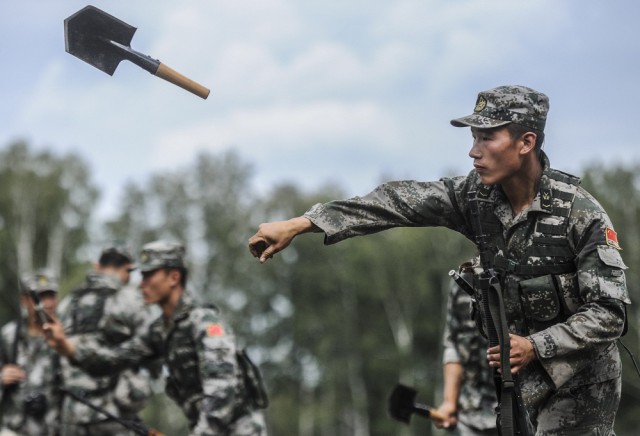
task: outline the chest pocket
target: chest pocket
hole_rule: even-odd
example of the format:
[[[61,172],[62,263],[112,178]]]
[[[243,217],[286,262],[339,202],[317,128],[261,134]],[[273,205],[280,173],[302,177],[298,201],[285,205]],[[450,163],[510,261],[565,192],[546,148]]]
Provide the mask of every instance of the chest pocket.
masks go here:
[[[546,275],[524,280],[519,283],[522,296],[523,304],[526,317],[533,331],[540,331],[556,323],[562,312],[559,293],[552,275]]]

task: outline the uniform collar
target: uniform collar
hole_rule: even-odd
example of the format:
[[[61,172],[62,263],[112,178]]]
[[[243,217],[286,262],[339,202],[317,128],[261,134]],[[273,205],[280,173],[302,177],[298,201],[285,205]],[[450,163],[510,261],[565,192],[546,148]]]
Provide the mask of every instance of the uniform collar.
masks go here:
[[[489,199],[493,201],[494,205],[494,212],[505,228],[508,228],[525,219],[529,213],[535,213],[539,212],[551,214],[553,210],[552,205],[552,199],[551,182],[549,177],[550,165],[549,159],[545,153],[541,150],[541,162],[543,170],[538,186],[538,190],[530,206],[517,217],[514,217],[511,207],[500,185],[497,185],[489,194]]]
[[[172,318],[175,323],[186,318],[191,310],[194,306],[194,300],[190,293],[186,289],[182,294]]]
[[[553,212],[553,205],[552,200],[553,198],[551,184],[551,180],[549,176],[550,170],[550,162],[547,155],[541,150],[541,163],[543,168],[543,172],[539,184],[537,193],[529,210],[531,211],[542,212],[550,214]]]

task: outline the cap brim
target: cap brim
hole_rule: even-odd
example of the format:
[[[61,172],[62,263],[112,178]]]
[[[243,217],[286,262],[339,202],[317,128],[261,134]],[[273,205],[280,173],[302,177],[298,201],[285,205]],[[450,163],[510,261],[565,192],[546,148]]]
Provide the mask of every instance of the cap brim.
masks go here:
[[[456,119],[450,121],[451,125],[455,127],[473,127],[482,129],[486,129],[498,127],[506,125],[512,123],[512,121],[497,120],[476,114],[471,115],[467,116]]]

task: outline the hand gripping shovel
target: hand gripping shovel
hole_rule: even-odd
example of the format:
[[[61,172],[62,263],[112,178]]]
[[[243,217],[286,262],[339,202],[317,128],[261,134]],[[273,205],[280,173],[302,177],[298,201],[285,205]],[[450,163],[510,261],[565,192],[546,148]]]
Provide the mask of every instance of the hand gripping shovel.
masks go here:
[[[444,420],[447,418],[435,410],[425,405],[414,402],[417,392],[417,391],[409,387],[399,384],[394,389],[389,397],[388,408],[390,416],[394,419],[409,424],[410,422],[411,414],[413,413],[426,418],[432,418],[440,420]]]
[[[110,75],[114,73],[121,60],[128,60],[151,73],[184,89],[204,99],[208,97],[210,90],[173,70],[159,61],[132,49],[130,43],[133,36],[137,29],[93,6],[87,6],[64,20],[65,36],[65,47],[66,51]]]

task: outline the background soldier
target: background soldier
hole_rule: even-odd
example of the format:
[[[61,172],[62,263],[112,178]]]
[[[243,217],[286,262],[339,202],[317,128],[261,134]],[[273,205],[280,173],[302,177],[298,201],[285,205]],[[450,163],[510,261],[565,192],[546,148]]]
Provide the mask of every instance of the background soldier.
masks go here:
[[[488,343],[478,330],[476,323],[471,317],[472,297],[452,280],[447,303],[446,323],[443,338],[443,370],[444,376],[443,401],[436,411],[448,417],[445,421],[434,421],[436,426],[453,430],[451,434],[461,436],[498,436],[496,425],[495,410],[497,405],[495,389],[491,369],[486,358]],[[473,283],[473,264],[468,262],[460,266],[460,274],[468,283]]]
[[[62,301],[60,307],[60,318],[68,335],[72,337],[92,336],[107,346],[114,346],[145,332],[153,318],[135,289],[127,287],[133,267],[133,258],[127,250],[121,247],[110,247],[103,250],[94,270],[87,275],[85,282]],[[91,376],[62,358],[64,387],[117,417],[127,420],[138,420],[137,414],[152,395],[150,373],[138,366],[124,370],[111,369],[99,377]],[[66,394],[63,402],[62,417],[62,436],[106,436],[127,434],[122,425]],[[152,372],[160,369],[152,367]]]
[[[224,321],[215,307],[196,305],[191,295],[186,290],[187,270],[184,258],[184,246],[164,241],[157,241],[145,245],[141,253],[139,267],[142,274],[141,290],[146,303],[159,305],[163,314],[152,325],[147,334],[113,348],[107,348],[86,337],[80,340],[66,339],[58,324],[49,324],[53,337],[50,343],[62,353],[91,373],[103,374],[114,369],[134,365],[146,358],[164,357],[169,373],[166,385],[167,394],[180,406],[188,419],[192,436],[212,436],[216,435],[255,436],[266,435],[266,427],[262,413],[256,409],[262,405],[252,390],[256,386],[248,381],[248,372],[243,368],[244,360],[239,359],[235,337],[229,325]]]
[[[41,322],[36,312],[34,301],[29,293],[35,292],[41,303],[40,309],[48,316],[54,316],[56,312],[58,285],[52,276],[43,271],[24,278],[20,296],[20,304],[26,311],[26,316],[3,326],[0,338],[0,350],[2,410],[2,419],[3,429],[0,435],[41,436],[57,435],[60,413],[61,398],[57,388],[61,384],[59,356],[47,346]]]
[[[552,168],[542,146],[549,101],[543,93],[521,86],[502,86],[479,93],[473,114],[450,121],[455,127],[471,127],[473,142],[469,153],[475,168],[467,175],[428,182],[400,181],[383,184],[366,196],[315,205],[302,216],[285,221],[261,224],[256,234],[249,239],[249,249],[262,263],[287,246],[299,234],[324,231],[327,244],[396,227],[444,226],[460,233],[476,243],[481,233],[490,248],[485,257],[498,273],[506,314],[510,351],[505,360],[520,380],[522,398],[538,435],[611,434],[621,395],[621,363],[616,341],[625,331],[626,305],[630,303],[616,233],[608,216],[600,204],[578,184],[580,179]],[[500,347],[490,347],[487,356],[493,369],[500,367]],[[477,217],[487,232],[477,232]],[[472,208],[480,203],[480,212],[472,215]]]

